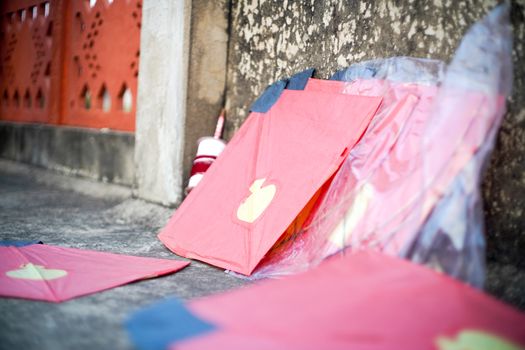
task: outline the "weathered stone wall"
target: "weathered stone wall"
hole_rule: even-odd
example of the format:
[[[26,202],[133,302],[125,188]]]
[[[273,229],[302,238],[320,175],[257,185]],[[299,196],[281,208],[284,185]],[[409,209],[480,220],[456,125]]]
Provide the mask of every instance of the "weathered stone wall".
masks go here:
[[[186,123],[184,138],[184,184],[187,183],[193,159],[197,149],[197,142],[200,137],[213,135],[218,115],[224,104],[224,92],[226,81],[226,72],[228,45],[228,19],[230,2],[226,0],[216,0],[214,1],[193,1],[191,13],[191,29],[190,58]]]
[[[226,98],[228,117],[227,136],[231,137],[246,117],[249,104],[272,82],[306,68],[313,67],[317,69],[317,77],[327,78],[336,70],[362,60],[391,56],[413,56],[449,60],[463,35],[470,26],[485,15],[498,2],[478,0],[461,1],[447,0],[373,1],[311,0],[306,1],[232,0]],[[512,1],[512,19],[514,34],[514,88],[492,161],[485,179],[484,188],[488,242],[489,272],[489,290],[525,308],[525,261],[522,257],[525,246],[525,221],[523,212],[525,207],[525,50],[525,0]]]

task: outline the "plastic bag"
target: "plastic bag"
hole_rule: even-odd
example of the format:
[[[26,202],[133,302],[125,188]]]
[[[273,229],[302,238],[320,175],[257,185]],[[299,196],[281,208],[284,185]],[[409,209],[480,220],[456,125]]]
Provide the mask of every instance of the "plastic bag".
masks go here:
[[[512,81],[511,46],[512,41],[508,16],[509,4],[502,4],[468,31],[444,75],[442,62],[402,57],[358,63],[335,75],[346,83],[310,81],[306,89],[324,89],[333,93],[347,93],[384,97],[383,104],[360,142],[351,150],[347,159],[319,199],[308,220],[292,235],[288,235],[269,253],[256,270],[252,278],[273,277],[299,272],[316,265],[328,256],[350,250],[371,249],[407,258],[433,267],[480,287],[484,280],[484,252],[483,219],[480,198],[480,186],[482,166],[493,148],[495,136],[505,110],[505,97],[509,95]]]
[[[512,34],[509,21],[510,4],[506,3],[495,9],[481,21],[472,27],[463,40],[448,68],[436,106],[436,110],[429,123],[428,137],[424,140],[428,149],[438,128],[447,129],[446,121],[453,121],[455,116],[450,114],[449,105],[465,109],[469,108],[461,98],[466,96],[479,98],[476,112],[472,116],[470,125],[461,138],[455,148],[454,159],[462,164],[461,169],[450,184],[440,184],[445,188],[444,193],[428,217],[413,243],[403,255],[415,262],[429,265],[478,287],[482,287],[485,279],[485,255],[484,222],[481,193],[480,189],[483,171],[493,150],[498,130],[505,112],[505,98],[511,95],[512,81]],[[434,174],[435,184],[446,180],[446,174],[436,172],[431,160],[426,158],[425,175],[429,187]],[[471,156],[469,160],[461,161],[465,148]],[[457,96],[459,90],[462,94]]]

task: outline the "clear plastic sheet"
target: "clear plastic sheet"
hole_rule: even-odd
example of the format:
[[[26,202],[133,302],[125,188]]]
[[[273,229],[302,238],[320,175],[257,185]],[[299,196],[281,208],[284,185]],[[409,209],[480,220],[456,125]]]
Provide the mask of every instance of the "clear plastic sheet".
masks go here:
[[[463,134],[452,133],[449,140],[458,142],[449,154],[445,154],[449,166],[441,171],[437,170],[433,159],[426,158],[425,171],[426,187],[441,188],[442,196],[431,211],[412,244],[402,255],[412,261],[430,266],[478,287],[482,287],[485,279],[485,250],[483,209],[480,187],[484,170],[494,146],[498,130],[505,112],[505,98],[511,95],[512,81],[512,34],[509,21],[510,4],[506,3],[499,6],[469,30],[462,42],[449,66],[436,103],[436,108],[428,124],[427,136],[424,140],[426,149],[431,149],[434,136],[441,132],[446,133],[452,123],[458,124],[457,116],[461,116],[466,126]],[[447,171],[454,171],[460,169],[451,182],[447,183]]]
[[[251,278],[275,277],[300,272],[318,264],[328,256],[363,249],[370,249],[406,258],[433,267],[481,288],[484,280],[484,249],[483,217],[480,189],[483,166],[494,146],[494,141],[505,110],[505,99],[510,93],[512,78],[511,48],[512,40],[508,16],[509,4],[499,6],[467,32],[448,67],[440,61],[402,57],[375,60],[355,64],[339,75],[345,82],[310,81],[306,89],[319,89],[338,93],[383,96],[383,103],[364,136],[350,152],[348,158],[321,194],[308,219],[291,234],[287,234],[266,257],[255,271]]]

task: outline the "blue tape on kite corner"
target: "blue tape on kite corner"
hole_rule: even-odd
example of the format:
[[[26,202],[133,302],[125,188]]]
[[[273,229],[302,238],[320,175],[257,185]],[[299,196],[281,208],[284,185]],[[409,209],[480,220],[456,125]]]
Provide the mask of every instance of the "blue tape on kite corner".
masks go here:
[[[370,79],[376,76],[378,72],[374,66],[370,65],[357,64],[340,70],[335,73],[331,76],[329,80],[340,81],[345,81],[349,82],[354,80],[358,78],[361,79]]]
[[[132,314],[125,323],[126,328],[132,341],[139,350],[163,350],[167,349],[169,345],[179,341],[213,331],[216,327],[192,314],[185,306],[182,302],[175,298],[170,298],[140,310]]]
[[[344,79],[345,74],[348,68],[345,68],[335,72],[329,79],[329,80],[338,81],[343,81]]]
[[[0,242],[0,246],[4,246],[21,247],[27,246],[35,244],[43,244],[43,242],[41,241],[33,240],[33,241],[13,240],[3,240],[1,241]]]
[[[268,86],[260,97],[255,100],[250,107],[250,111],[254,112],[263,113],[267,113],[278,100],[284,89],[295,90],[304,90],[309,78],[313,76],[315,69],[310,68],[295,74],[288,79],[282,79]]]
[[[271,107],[275,104],[279,98],[282,92],[285,88],[287,84],[287,80],[280,80],[267,87],[263,93],[258,99],[254,101],[250,107],[250,111],[255,112],[261,113],[265,113],[269,111]]]
[[[286,89],[291,90],[304,90],[308,81],[308,79],[312,77],[315,71],[315,69],[314,68],[310,68],[298,73],[297,73],[290,77],[288,83],[286,87]]]

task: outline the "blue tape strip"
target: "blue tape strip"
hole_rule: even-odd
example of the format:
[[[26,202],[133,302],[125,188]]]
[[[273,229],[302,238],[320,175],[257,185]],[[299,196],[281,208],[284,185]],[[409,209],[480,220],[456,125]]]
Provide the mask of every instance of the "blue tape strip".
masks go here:
[[[377,73],[377,69],[372,66],[364,66],[361,64],[356,65],[346,68],[342,69],[338,71],[331,76],[329,80],[340,81],[352,81],[358,78],[361,79],[369,79],[374,77]]]
[[[344,81],[344,77],[345,73],[348,68],[344,68],[344,69],[337,71],[329,78],[329,80],[340,81]]]
[[[250,107],[250,111],[255,112],[262,113],[266,113],[275,103],[279,98],[282,92],[285,88],[288,82],[284,80],[280,80],[267,87],[263,93],[258,99],[254,101]]]
[[[33,241],[13,240],[2,240],[4,241],[0,241],[0,246],[5,246],[22,247],[31,245],[36,244],[43,244],[43,242],[41,241],[33,240]]]
[[[215,329],[215,326],[194,316],[185,306],[182,302],[175,298],[171,298],[155,304],[132,314],[125,324],[127,330],[131,339],[137,348],[143,350],[164,350],[171,344],[177,341],[207,333]]]
[[[297,90],[304,90],[308,80],[308,78],[312,77],[315,70],[311,68],[298,73],[297,73],[288,79],[282,79],[268,86],[260,97],[254,101],[250,107],[250,111],[254,112],[263,113],[267,113],[278,100],[284,89]]]
[[[313,76],[315,69],[311,68],[298,73],[289,78],[288,84],[285,89],[294,90],[304,90],[309,78]]]

